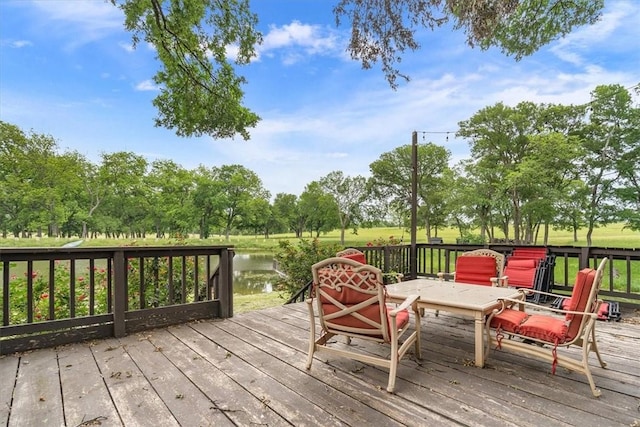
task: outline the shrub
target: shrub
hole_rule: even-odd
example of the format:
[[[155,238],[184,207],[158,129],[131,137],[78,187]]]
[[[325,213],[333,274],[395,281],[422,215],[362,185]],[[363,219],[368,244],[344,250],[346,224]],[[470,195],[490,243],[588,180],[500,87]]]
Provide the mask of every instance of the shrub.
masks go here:
[[[318,239],[309,240],[301,239],[296,246],[292,245],[289,241],[280,241],[278,251],[275,255],[279,268],[286,276],[281,278],[276,283],[276,290],[282,294],[286,299],[290,298],[312,280],[311,266],[316,263],[324,259],[335,256],[335,253],[343,249],[340,245],[335,243],[327,244],[321,244]]]

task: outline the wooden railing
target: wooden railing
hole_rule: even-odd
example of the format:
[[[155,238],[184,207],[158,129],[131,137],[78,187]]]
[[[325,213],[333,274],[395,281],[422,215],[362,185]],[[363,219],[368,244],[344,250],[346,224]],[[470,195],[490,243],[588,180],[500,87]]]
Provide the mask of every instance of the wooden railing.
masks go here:
[[[570,293],[577,273],[580,269],[587,267],[597,268],[601,259],[608,258],[605,276],[603,280],[600,296],[620,301],[625,305],[640,307],[640,249],[585,247],[559,246],[547,246],[548,253],[555,257],[554,267],[552,271],[552,288],[554,292]],[[459,253],[481,248],[488,248],[509,255],[513,249],[514,245],[453,245],[441,244],[431,245],[420,244],[417,249],[418,257],[418,275],[434,276],[439,272],[450,272],[454,270],[456,257]]]
[[[547,246],[548,253],[556,257],[551,277],[552,288],[553,292],[571,293],[573,281],[580,269],[589,266],[596,268],[602,258],[608,258],[607,268],[600,294],[601,298],[608,298],[621,302],[621,304],[640,308],[640,249],[595,248]],[[436,277],[438,272],[452,272],[455,268],[455,260],[460,253],[481,248],[488,248],[509,255],[515,246],[506,244],[492,245],[452,244],[417,244],[417,276]],[[368,263],[377,266],[386,274],[401,273],[407,278],[411,278],[410,245],[378,246],[355,247],[365,253]],[[303,301],[309,294],[311,283],[308,283],[297,292],[290,302]]]
[[[226,246],[183,246],[172,247],[58,248],[38,248],[0,249],[1,285],[0,354],[105,337],[119,337],[137,331],[204,318],[225,318],[233,316],[233,248]]]

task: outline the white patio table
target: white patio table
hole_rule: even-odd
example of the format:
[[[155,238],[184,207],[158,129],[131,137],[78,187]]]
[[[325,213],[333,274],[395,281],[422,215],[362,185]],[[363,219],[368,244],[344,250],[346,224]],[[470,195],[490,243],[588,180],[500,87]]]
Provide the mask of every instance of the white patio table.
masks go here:
[[[472,317],[475,322],[475,366],[484,368],[484,326],[485,316],[500,306],[497,298],[508,298],[521,299],[525,294],[513,288],[484,286],[443,281],[438,279],[424,278],[418,278],[386,286],[388,297],[392,302],[402,302],[408,295],[419,295],[418,306],[425,309],[431,309],[459,314]]]

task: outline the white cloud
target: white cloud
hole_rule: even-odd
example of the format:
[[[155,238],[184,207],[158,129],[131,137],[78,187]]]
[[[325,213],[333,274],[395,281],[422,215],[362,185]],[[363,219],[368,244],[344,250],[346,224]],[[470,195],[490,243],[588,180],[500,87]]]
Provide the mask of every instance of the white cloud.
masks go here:
[[[104,38],[108,35],[121,32],[124,18],[122,11],[107,1],[75,1],[71,2],[65,1],[38,0],[30,2],[39,12],[38,20],[47,20],[46,30],[53,36],[63,36],[70,39],[66,47],[71,50],[90,42]]]
[[[275,52],[282,52],[281,57],[283,61],[287,66],[298,62],[310,56],[317,55],[329,55],[340,56],[339,41],[338,33],[330,28],[317,25],[304,24],[295,20],[290,23],[280,26],[271,25],[268,32],[264,35],[262,45],[257,48],[257,59],[264,55],[271,58]]]
[[[587,51],[593,51],[594,46],[601,46],[606,49],[637,49],[637,29],[640,24],[640,4],[635,2],[619,1],[613,2],[616,6],[604,13],[599,21],[593,25],[583,27],[572,32],[554,44],[549,50],[560,59],[574,65],[580,66],[588,62]]]
[[[120,42],[117,45],[127,52],[131,53],[135,51],[134,45],[130,43]]]
[[[2,45],[6,45],[12,48],[21,48],[31,46],[33,46],[33,43],[27,40],[9,40],[11,41],[3,42]]]
[[[158,91],[159,89],[157,85],[151,80],[144,80],[136,85],[135,88],[138,91]]]

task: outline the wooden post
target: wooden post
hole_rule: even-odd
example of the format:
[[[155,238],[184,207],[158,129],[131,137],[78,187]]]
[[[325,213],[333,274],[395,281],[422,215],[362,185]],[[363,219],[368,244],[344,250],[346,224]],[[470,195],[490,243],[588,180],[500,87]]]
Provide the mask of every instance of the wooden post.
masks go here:
[[[113,310],[114,332],[114,336],[117,338],[125,336],[126,334],[125,316],[127,299],[126,290],[126,261],[123,251],[118,251],[114,253],[114,306]]]
[[[220,301],[220,318],[228,318],[233,316],[233,257],[234,253],[232,249],[225,249],[220,253],[219,274],[219,290],[220,292],[218,298]]]
[[[411,238],[410,261],[410,275],[413,280],[417,277],[417,191],[418,169],[418,143],[417,132],[413,131],[412,135],[411,158],[412,163],[411,168],[412,168],[411,181]]]

